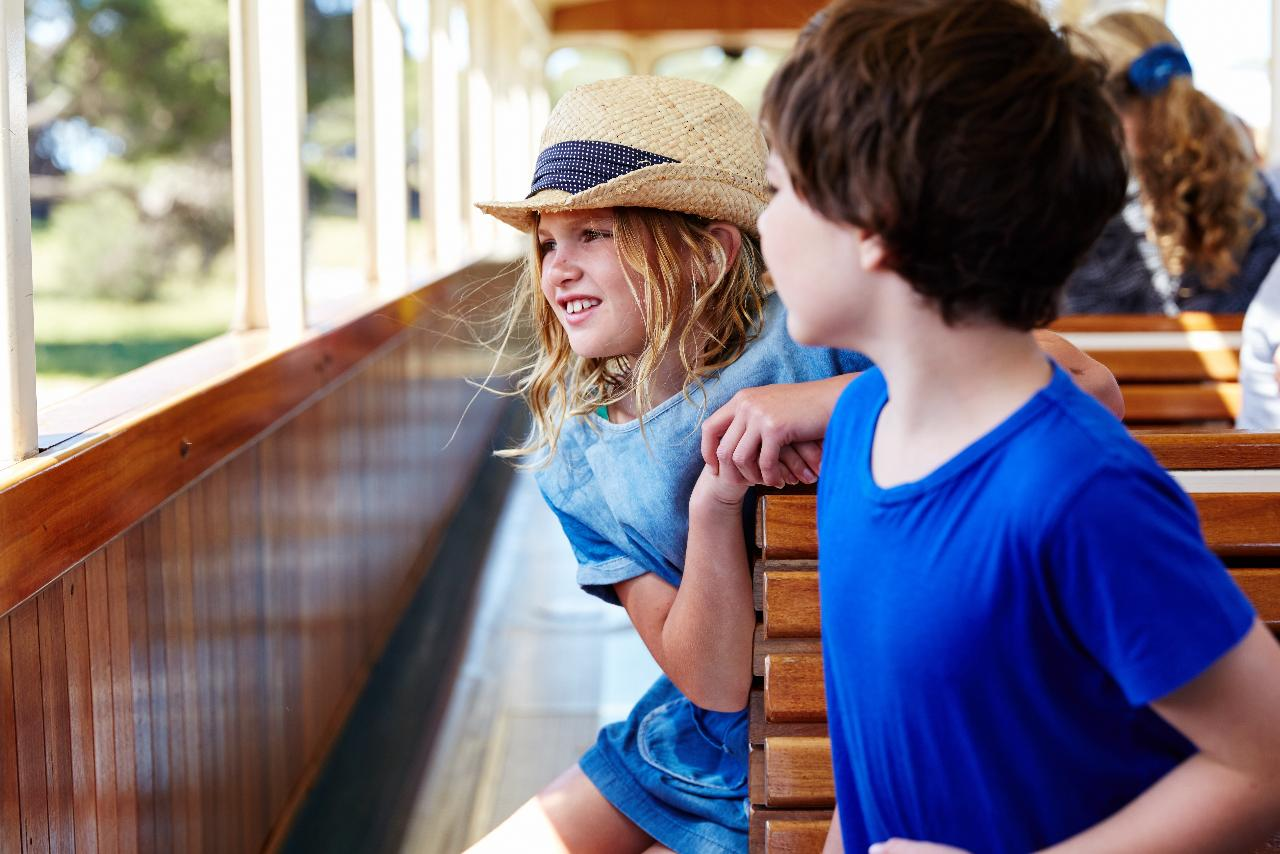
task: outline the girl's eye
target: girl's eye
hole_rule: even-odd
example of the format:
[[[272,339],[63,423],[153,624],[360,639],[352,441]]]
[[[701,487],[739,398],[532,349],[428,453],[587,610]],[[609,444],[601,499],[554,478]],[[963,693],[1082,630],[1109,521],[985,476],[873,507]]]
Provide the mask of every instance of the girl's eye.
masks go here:
[[[613,237],[612,232],[594,229],[586,229],[583,233],[584,240],[589,241],[600,239]]]
[[[549,241],[544,241],[539,244],[539,248],[541,255],[545,257],[549,252],[554,250],[556,247],[555,241]]]

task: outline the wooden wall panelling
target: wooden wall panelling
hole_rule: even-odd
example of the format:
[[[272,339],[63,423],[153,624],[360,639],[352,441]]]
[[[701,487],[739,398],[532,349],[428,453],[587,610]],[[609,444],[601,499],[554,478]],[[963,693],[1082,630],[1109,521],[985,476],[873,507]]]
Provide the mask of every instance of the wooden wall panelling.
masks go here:
[[[214,778],[216,782],[211,810],[213,834],[210,848],[215,851],[233,850],[238,843],[241,814],[240,770],[236,748],[240,743],[235,685],[235,652],[236,626],[233,608],[234,582],[231,569],[227,467],[222,466],[213,470],[205,479],[200,490],[203,523],[200,527],[204,547],[196,546],[206,556],[199,571],[205,580],[212,674],[210,703],[213,712],[215,755]]]
[[[117,538],[104,547],[110,643],[111,697],[114,734],[116,812],[117,819],[116,836],[118,849],[123,852],[142,850],[140,819],[142,807],[140,793],[137,756],[139,750],[134,711],[136,694],[133,683],[135,676],[130,620],[128,554],[128,535]]]
[[[177,541],[176,507],[172,500],[161,505],[152,515],[154,522],[151,529],[157,534],[158,548],[153,554],[155,578],[160,579],[160,588],[152,588],[152,601],[158,603],[163,622],[162,643],[164,650],[164,704],[165,726],[169,746],[170,774],[167,795],[172,824],[171,830],[174,849],[188,850],[192,842],[192,826],[195,819],[190,813],[189,792],[192,765],[196,759],[191,755],[187,738],[188,720],[188,700],[185,688],[185,654],[180,603],[182,583]]]
[[[22,850],[23,832],[19,800],[17,727],[15,719],[13,663],[10,642],[10,621],[8,617],[0,617],[0,850],[17,852]]]
[[[97,850],[103,854],[113,854],[119,850],[118,831],[121,820],[117,811],[118,797],[115,746],[116,742],[109,610],[110,606],[107,576],[107,547],[87,557],[84,567],[83,592],[89,672],[89,702],[91,707],[94,787]]]
[[[45,753],[50,847],[52,851],[74,851],[75,844],[74,786],[65,626],[60,584],[48,586],[36,598],[39,628],[40,683],[43,700]]]
[[[98,834],[95,729],[87,604],[86,567],[82,564],[63,577],[57,587],[61,590],[67,675],[68,710],[69,714],[75,850],[79,852],[94,852],[98,850],[97,838]]]
[[[232,561],[230,569],[234,582],[230,629],[235,639],[234,665],[236,677],[239,782],[241,787],[240,810],[240,850],[256,850],[268,827],[267,796],[268,765],[267,746],[267,656],[269,627],[266,620],[262,546],[263,510],[258,482],[262,448],[256,444],[248,452],[233,458],[228,468],[229,526]]]
[[[216,689],[212,662],[213,642],[209,600],[213,593],[208,585],[214,569],[210,564],[204,504],[208,481],[208,474],[178,495],[178,531],[188,531],[188,586],[190,591],[189,620],[193,666],[189,669],[194,683],[189,702],[198,710],[194,731],[199,756],[196,801],[200,821],[197,843],[201,851],[219,851],[215,837],[219,816],[217,798],[221,777],[218,769],[221,746],[216,735],[216,718],[219,708],[214,693]]]
[[[174,795],[175,765],[182,758],[174,755],[175,743],[171,736],[170,695],[168,660],[170,651],[167,647],[160,518],[155,514],[146,517],[136,529],[143,545],[139,563],[141,597],[144,604],[140,622],[146,629],[138,635],[146,638],[146,655],[150,734],[150,757],[152,764],[152,820],[155,850],[159,852],[173,851],[182,838],[175,833],[181,819],[176,813]],[[131,628],[137,630],[139,626],[131,621]]]
[[[23,854],[50,851],[50,826],[43,695],[40,659],[40,645],[37,601],[31,600],[9,614],[17,749],[19,800],[21,817]]]
[[[177,589],[178,625],[180,629],[181,655],[181,681],[184,704],[185,744],[187,757],[186,800],[189,819],[188,836],[190,851],[198,853],[204,850],[206,812],[204,806],[206,780],[205,763],[210,760],[205,754],[213,745],[206,736],[204,720],[206,714],[208,671],[207,660],[201,662],[201,638],[197,630],[193,557],[192,508],[192,488],[188,487],[172,499],[176,555]]]

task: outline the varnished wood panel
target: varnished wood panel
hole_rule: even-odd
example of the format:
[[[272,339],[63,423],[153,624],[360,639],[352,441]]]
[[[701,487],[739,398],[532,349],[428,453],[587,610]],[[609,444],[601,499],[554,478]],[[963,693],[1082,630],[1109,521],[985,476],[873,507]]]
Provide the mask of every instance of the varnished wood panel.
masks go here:
[[[1088,354],[1108,368],[1121,384],[1132,382],[1200,382],[1207,381],[1236,382],[1239,375],[1239,353],[1236,349],[1224,348],[1215,350],[1101,350],[1091,349]]]
[[[646,32],[688,30],[733,31],[770,29],[797,30],[825,4],[819,0],[793,0],[787,3],[764,3],[757,0],[708,0],[698,3],[681,2],[677,0],[649,0],[639,3],[629,0],[588,0],[584,2],[555,7],[552,14],[551,29],[559,33],[602,31]]]
[[[753,765],[750,798],[752,802],[772,808],[817,807],[831,808],[834,804],[835,794],[830,759],[830,742],[827,738],[805,737],[779,737],[766,739],[763,750],[753,750],[750,760]]]
[[[1250,568],[1248,569],[1234,569],[1229,572],[1258,612],[1260,619],[1269,624],[1275,629],[1280,629],[1280,568]]]
[[[805,736],[828,737],[828,730],[825,722],[771,722],[766,719],[764,693],[763,689],[753,689],[749,699],[749,741],[751,745],[762,747],[766,738],[777,736]]]
[[[0,850],[17,852],[23,849],[23,832],[20,808],[17,727],[15,717],[13,664],[10,643],[10,621],[8,617],[0,617]]]
[[[790,810],[756,809],[751,813],[749,831],[751,850],[768,852],[766,854],[821,854],[831,821],[831,810]]]
[[[1165,332],[1188,331],[1241,331],[1244,314],[1212,314],[1201,312],[1184,312],[1174,317],[1159,315],[1071,315],[1062,317],[1053,322],[1050,328],[1058,332]]]
[[[763,560],[780,560],[815,559],[818,547],[816,524],[816,494],[768,494],[761,498],[757,529],[757,544],[761,550]]]
[[[820,616],[818,578],[816,570],[802,571],[783,571],[766,569],[763,578],[763,621],[766,636],[772,638],[799,637],[812,637],[820,634]]]
[[[825,696],[822,660],[820,656],[811,654],[773,654],[765,656],[764,690],[766,721],[771,722],[820,722],[826,720]]]
[[[757,624],[753,644],[753,675],[760,677],[765,676],[765,660],[770,655],[821,655],[821,643],[819,638],[766,638],[762,624]]]
[[[1125,405],[1124,422],[1135,424],[1196,422],[1233,422],[1241,406],[1241,390],[1238,383],[1230,382],[1195,384],[1122,383],[1121,390]]]

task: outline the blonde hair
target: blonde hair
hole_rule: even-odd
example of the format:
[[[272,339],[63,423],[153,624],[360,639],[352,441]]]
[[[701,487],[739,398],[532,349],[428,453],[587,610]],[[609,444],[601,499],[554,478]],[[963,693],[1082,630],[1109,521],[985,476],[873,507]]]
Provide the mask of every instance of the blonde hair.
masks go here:
[[[1239,262],[1263,219],[1258,204],[1259,186],[1251,153],[1246,148],[1243,132],[1218,105],[1196,88],[1189,76],[1175,76],[1164,91],[1150,96],[1139,93],[1128,80],[1129,66],[1148,49],[1163,42],[1180,45],[1170,30],[1158,19],[1140,12],[1117,12],[1103,17],[1084,27],[1085,34],[1100,51],[1111,70],[1107,87],[1118,108],[1135,126],[1131,164],[1140,186],[1149,224],[1149,237],[1158,247],[1167,270],[1178,276],[1192,270],[1210,287],[1222,289],[1239,270]]]
[[[767,289],[757,240],[744,232],[735,261],[730,265],[723,246],[709,228],[711,222],[691,215],[651,209],[615,207],[614,240],[618,261],[642,311],[645,333],[645,349],[636,357],[585,358],[572,353],[566,333],[541,291],[542,260],[535,227],[529,256],[506,314],[503,341],[518,339],[517,330],[532,318],[530,353],[513,373],[514,393],[524,399],[533,418],[530,433],[521,446],[499,452],[499,456],[526,459],[531,466],[546,464],[555,455],[565,421],[634,395],[642,431],[645,415],[652,407],[648,388],[665,354],[673,344],[685,369],[685,397],[689,387],[735,361],[759,332]]]

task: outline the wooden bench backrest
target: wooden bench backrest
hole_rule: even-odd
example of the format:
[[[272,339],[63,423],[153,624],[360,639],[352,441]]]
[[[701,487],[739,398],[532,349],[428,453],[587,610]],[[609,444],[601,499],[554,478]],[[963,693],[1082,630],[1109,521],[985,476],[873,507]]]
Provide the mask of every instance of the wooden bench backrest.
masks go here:
[[[1230,424],[1239,412],[1241,395],[1238,383],[1241,315],[1216,315],[1190,313],[1175,317],[1136,315],[1101,315],[1065,317],[1051,327],[1108,368],[1119,381],[1126,405],[1125,422],[1132,425]]]
[[[820,854],[834,799],[822,673],[815,517],[816,497],[810,488],[765,493],[759,500],[756,533],[759,556],[754,568],[755,602],[759,617],[752,661],[758,685],[751,698],[751,851],[775,854]],[[1138,432],[1137,435],[1192,496],[1199,511],[1206,539],[1262,616],[1280,633],[1280,434]]]

